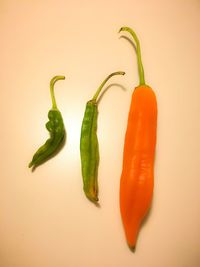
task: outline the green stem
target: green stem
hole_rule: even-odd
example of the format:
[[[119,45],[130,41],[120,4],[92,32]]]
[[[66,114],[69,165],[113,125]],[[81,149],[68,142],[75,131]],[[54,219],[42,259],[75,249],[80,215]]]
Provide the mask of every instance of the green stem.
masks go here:
[[[145,83],[144,71],[142,62],[141,58],[141,54],[140,43],[138,38],[136,34],[131,28],[127,27],[122,27],[119,31],[119,32],[124,31],[125,31],[129,32],[132,36],[136,44],[136,49],[138,65],[139,77],[140,85],[144,85]]]
[[[117,75],[124,75],[125,73],[126,72],[119,71],[117,72],[111,73],[111,74],[107,76],[107,77],[101,84],[97,90],[95,94],[92,99],[92,101],[96,101],[102,89],[105,84],[112,76]]]
[[[57,109],[56,98],[55,100],[54,87],[55,83],[59,80],[64,80],[65,78],[65,76],[56,76],[52,78],[50,82],[50,90],[52,102],[52,109]]]

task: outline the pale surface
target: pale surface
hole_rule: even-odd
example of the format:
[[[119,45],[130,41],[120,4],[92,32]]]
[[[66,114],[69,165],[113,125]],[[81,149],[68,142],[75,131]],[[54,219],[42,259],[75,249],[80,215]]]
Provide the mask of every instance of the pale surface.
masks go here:
[[[200,97],[200,0],[194,0],[143,0],[103,1],[45,0],[0,0],[0,56],[1,60],[0,83],[1,144],[0,149],[0,267],[174,267],[200,267]],[[157,95],[159,108],[154,199],[150,215],[141,230],[135,253],[130,252],[126,244],[120,218],[118,202],[119,183],[122,161],[123,143],[132,90],[138,84],[138,78],[135,52],[130,43],[124,38],[119,39],[118,30],[123,25],[134,28],[140,40],[147,83],[153,87]],[[101,159],[99,168],[100,208],[95,207],[83,195],[80,167],[79,144],[80,129],[86,101],[91,98],[101,81],[110,73],[119,70],[125,70],[126,76],[113,77],[110,83],[116,84],[107,91],[99,105],[98,133]],[[67,141],[61,152],[32,173],[27,166],[37,148],[44,142],[48,135],[44,127],[50,106],[49,81],[55,75],[66,75],[66,80],[57,82],[56,93],[57,103],[63,115],[67,133]],[[125,91],[119,85],[124,86]]]

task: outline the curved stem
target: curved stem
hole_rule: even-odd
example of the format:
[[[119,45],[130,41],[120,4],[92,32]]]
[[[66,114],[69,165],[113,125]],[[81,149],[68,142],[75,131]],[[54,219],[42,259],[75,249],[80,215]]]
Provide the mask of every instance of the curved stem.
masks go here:
[[[117,75],[124,75],[125,73],[126,72],[119,71],[117,72],[111,73],[111,74],[107,76],[107,77],[101,84],[97,90],[95,94],[92,99],[94,101],[96,101],[102,89],[105,84],[112,76]]]
[[[52,102],[52,109],[57,109],[56,98],[55,100],[54,87],[55,83],[59,80],[64,80],[65,78],[65,76],[56,76],[52,78],[50,82],[50,90]]]
[[[122,27],[119,31],[119,32],[124,31],[125,31],[129,32],[132,36],[136,44],[136,48],[137,56],[138,65],[139,77],[140,85],[144,85],[145,83],[144,71],[142,62],[141,58],[141,54],[140,43],[138,38],[136,34],[131,28],[127,27]]]

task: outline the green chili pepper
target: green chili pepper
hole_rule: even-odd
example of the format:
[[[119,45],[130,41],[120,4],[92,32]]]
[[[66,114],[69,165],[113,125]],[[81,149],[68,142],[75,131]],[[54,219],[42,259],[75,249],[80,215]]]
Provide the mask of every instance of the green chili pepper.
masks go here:
[[[36,167],[41,164],[45,161],[55,152],[56,152],[64,140],[65,134],[65,130],[63,121],[62,116],[60,112],[57,107],[54,92],[54,84],[59,80],[63,80],[66,78],[63,76],[56,76],[51,79],[50,84],[50,91],[52,102],[52,107],[48,114],[49,121],[46,123],[46,127],[50,134],[50,138],[45,142],[45,144],[40,147],[36,152],[33,157],[31,162],[29,164],[29,168],[32,167]]]
[[[97,119],[98,113],[97,104],[97,99],[102,89],[105,84],[112,76],[117,75],[124,75],[125,72],[118,71],[120,72],[115,72],[109,75],[102,83],[96,92],[93,98],[87,102],[83,120],[82,123],[80,143],[80,150],[81,162],[83,182],[83,189],[87,198],[94,203],[98,203],[98,183],[97,178],[98,174],[99,154],[98,142],[97,133]]]

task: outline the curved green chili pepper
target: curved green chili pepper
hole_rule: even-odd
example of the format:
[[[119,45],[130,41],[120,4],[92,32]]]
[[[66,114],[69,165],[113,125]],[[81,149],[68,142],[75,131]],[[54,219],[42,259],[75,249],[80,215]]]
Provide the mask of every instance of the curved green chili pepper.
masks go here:
[[[63,121],[62,116],[60,112],[57,107],[54,92],[54,84],[59,80],[63,80],[66,78],[63,76],[56,76],[51,79],[50,84],[50,90],[52,102],[52,107],[48,114],[49,121],[46,123],[46,127],[50,134],[50,138],[45,142],[45,144],[40,147],[36,152],[33,157],[31,162],[29,164],[29,168],[32,167],[36,167],[45,161],[59,148],[62,143],[64,139],[65,134],[65,130]]]
[[[87,198],[91,201],[95,203],[98,201],[98,183],[97,179],[98,171],[99,157],[99,153],[97,133],[97,118],[98,114],[97,103],[97,99],[102,89],[105,84],[112,76],[117,75],[124,75],[125,72],[118,71],[120,72],[115,72],[109,75],[102,83],[96,92],[93,98],[87,102],[83,120],[82,123],[80,143],[80,148],[81,162],[83,182],[83,189]]]

